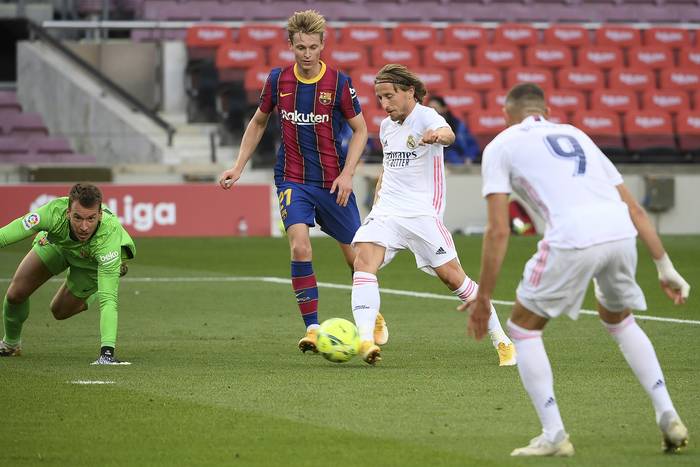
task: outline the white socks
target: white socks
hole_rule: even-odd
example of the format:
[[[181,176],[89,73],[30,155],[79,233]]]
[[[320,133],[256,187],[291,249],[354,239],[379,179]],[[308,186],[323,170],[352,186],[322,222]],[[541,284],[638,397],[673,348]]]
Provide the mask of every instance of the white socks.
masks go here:
[[[670,411],[676,413],[666,386],[664,378],[653,346],[645,333],[637,324],[632,314],[618,324],[611,324],[601,321],[618,345],[628,364],[651,399],[655,410],[657,424],[663,412]]]
[[[501,341],[507,345],[511,344],[511,341],[503,330],[499,321],[495,308],[491,304],[491,313],[488,325],[488,331],[494,346],[496,348]],[[472,280],[467,276],[461,286],[452,292],[454,295],[458,296],[463,303],[467,303],[473,301],[476,297],[478,286],[476,282]]]
[[[553,385],[553,376],[550,364],[542,340],[542,331],[528,330],[516,325],[509,320],[507,324],[511,338],[513,339],[518,357],[518,369],[522,383],[528,393],[540,419],[546,439],[551,442],[556,442],[559,432],[564,431],[564,427],[554,394]]]
[[[361,341],[373,341],[373,335],[375,323],[380,304],[380,297],[377,278],[374,274],[363,272],[355,272],[353,275],[353,282],[351,298],[351,303],[354,320],[358,328]]]

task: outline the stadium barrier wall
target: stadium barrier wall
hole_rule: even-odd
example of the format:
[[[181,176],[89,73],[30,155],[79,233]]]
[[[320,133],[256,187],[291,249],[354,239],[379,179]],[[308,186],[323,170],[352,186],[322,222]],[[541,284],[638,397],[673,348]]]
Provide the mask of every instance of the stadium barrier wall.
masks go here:
[[[207,237],[230,236],[271,236],[271,212],[270,208],[271,186],[266,184],[234,186],[226,192],[214,184],[123,185],[117,184],[101,184],[105,204],[119,216],[121,222],[130,234],[137,237]],[[0,225],[4,225],[32,211],[54,198],[68,195],[71,184],[0,185]]]

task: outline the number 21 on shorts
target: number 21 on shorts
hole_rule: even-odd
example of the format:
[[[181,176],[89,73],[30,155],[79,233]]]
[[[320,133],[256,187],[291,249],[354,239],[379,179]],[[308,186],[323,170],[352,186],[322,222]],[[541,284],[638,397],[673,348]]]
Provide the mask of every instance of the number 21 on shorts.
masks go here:
[[[291,204],[292,188],[288,188],[283,190],[278,194],[278,198],[280,209],[280,213],[282,220],[286,219],[287,215],[287,207]]]

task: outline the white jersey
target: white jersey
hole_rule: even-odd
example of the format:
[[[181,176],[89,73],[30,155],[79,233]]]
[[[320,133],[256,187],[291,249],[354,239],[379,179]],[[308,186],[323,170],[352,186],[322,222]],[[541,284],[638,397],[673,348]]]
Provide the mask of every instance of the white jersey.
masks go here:
[[[443,146],[438,144],[419,145],[425,131],[449,126],[444,118],[433,109],[417,103],[403,123],[394,122],[388,117],[383,120],[380,127],[380,139],[383,149],[383,173],[378,200],[370,212],[369,217],[390,215],[404,217],[431,216],[442,217],[445,208],[446,196],[446,188],[444,171]]]
[[[546,220],[544,240],[553,247],[565,249],[575,249],[636,236],[637,232],[633,224],[626,204],[622,201],[616,186],[623,183],[620,173],[586,134],[571,125],[551,123],[540,116],[530,116],[522,122],[503,131],[485,148],[482,160],[483,196],[495,193],[517,193]]]

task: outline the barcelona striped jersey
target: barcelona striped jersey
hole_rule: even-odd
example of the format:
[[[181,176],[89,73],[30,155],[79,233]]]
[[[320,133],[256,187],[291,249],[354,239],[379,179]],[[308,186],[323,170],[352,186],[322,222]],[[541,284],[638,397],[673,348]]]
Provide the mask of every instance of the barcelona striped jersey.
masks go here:
[[[361,113],[360,105],[352,85],[350,77],[341,72],[327,67],[325,63],[321,62],[321,70],[315,78],[305,79],[298,73],[296,65],[273,69],[269,75],[260,97],[259,109],[268,115],[277,106],[282,132],[282,143],[278,152],[275,168],[275,183],[290,182],[307,184],[328,189],[343,169],[347,154],[341,147],[341,133],[348,120]]]

